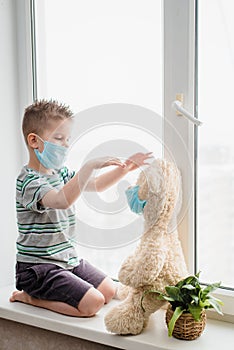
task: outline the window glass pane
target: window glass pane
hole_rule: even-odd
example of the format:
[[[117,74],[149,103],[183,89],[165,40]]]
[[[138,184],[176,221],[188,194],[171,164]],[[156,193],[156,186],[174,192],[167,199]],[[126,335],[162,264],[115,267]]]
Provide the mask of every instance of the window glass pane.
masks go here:
[[[38,88],[39,97],[53,97],[65,101],[76,111],[83,110],[91,106],[107,103],[120,102],[132,103],[150,108],[161,114],[162,75],[161,32],[161,0],[149,0],[146,5],[143,0],[98,0],[68,0],[44,0],[36,2],[37,24]]]
[[[162,22],[161,0],[150,0],[146,2],[142,0],[85,0],[48,0],[36,2],[36,31],[38,98],[56,99],[70,105],[73,111],[77,114],[75,127],[76,137],[68,163],[71,168],[78,169],[88,158],[105,155],[118,156],[125,158],[138,151],[153,151],[156,157],[162,156],[162,32],[161,28]],[[79,220],[78,249],[82,255],[114,276],[122,260],[134,247],[143,229],[142,219],[131,213],[127,207],[124,191],[128,186],[136,181],[137,171],[130,174],[117,185],[102,193],[86,193],[77,201],[77,211]]]
[[[224,286],[234,288],[234,173],[233,100],[234,60],[234,24],[233,20],[234,4],[233,0],[200,0],[198,18],[199,39],[198,56],[198,114],[205,124],[199,130],[198,181],[198,267],[202,272],[202,276],[205,282],[213,282],[221,279]]]

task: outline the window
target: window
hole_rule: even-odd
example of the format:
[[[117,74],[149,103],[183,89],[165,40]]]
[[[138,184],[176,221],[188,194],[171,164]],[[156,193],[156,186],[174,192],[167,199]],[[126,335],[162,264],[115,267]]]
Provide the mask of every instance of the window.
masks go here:
[[[35,2],[36,66],[37,98],[53,98],[70,105],[75,113],[74,142],[68,163],[71,168],[78,169],[89,158],[109,155],[125,158],[139,151],[153,151],[156,157],[161,157],[163,152],[162,129],[162,16],[161,1],[149,0],[146,7],[144,1],[126,0],[115,1],[103,0],[69,0],[48,0]],[[133,248],[142,232],[142,219],[131,213],[127,206],[124,191],[131,184],[136,183],[137,171],[127,176],[117,185],[102,193],[84,193],[77,202],[78,234],[75,238],[80,254],[115,277],[121,262]]]
[[[173,158],[182,172],[183,182],[183,206],[179,224],[179,230],[190,272],[200,269],[205,283],[221,280],[228,291],[221,291],[225,304],[223,309],[225,313],[234,315],[233,292],[233,269],[232,200],[233,194],[232,175],[231,100],[231,82],[233,71],[233,47],[231,38],[234,30],[230,16],[233,9],[232,0],[162,0],[145,2],[141,0],[109,1],[76,1],[48,0],[35,3],[37,98],[54,98],[69,104],[77,114],[77,133],[69,163],[71,167],[78,169],[87,158],[108,153],[120,154],[123,158],[137,150],[154,150],[154,155]],[[128,184],[134,182],[137,176],[136,172],[118,186],[98,195],[85,194],[77,209],[84,235],[76,238],[81,242],[79,249],[90,260],[114,276],[122,260],[135,245],[141,231],[142,222],[136,221],[124,205],[124,190]],[[184,107],[191,113],[198,116],[205,122],[199,129],[182,117],[178,117],[171,106],[178,93],[184,93]],[[126,225],[133,222],[139,231],[125,231]],[[123,115],[131,116],[133,123],[126,123]],[[113,226],[118,231],[109,233]],[[147,125],[147,117],[153,122]]]
[[[212,181],[213,186],[217,185],[216,194],[220,185],[225,188],[225,179],[221,176],[222,169],[226,171],[228,167],[219,167],[219,182],[210,176],[209,187],[203,186],[204,179],[208,177],[202,164],[203,155],[201,151],[207,139],[214,141],[217,135],[216,144],[219,149],[220,136],[227,143],[231,144],[231,138],[224,138],[230,128],[230,118],[224,115],[224,108],[218,115],[220,123],[213,123],[212,114],[217,112],[215,106],[223,106],[223,103],[219,105],[220,98],[216,97],[224,78],[220,68],[212,64],[216,62],[217,42],[221,35],[222,28],[217,20],[217,15],[222,12],[222,22],[228,31],[229,36],[225,35],[226,39],[222,38],[220,44],[222,48],[219,52],[219,65],[222,61],[225,66],[224,75],[229,68],[229,81],[232,70],[231,64],[226,65],[230,58],[231,41],[226,41],[230,38],[231,22],[227,24],[231,11],[231,1],[179,1],[164,0],[164,119],[168,119],[176,132],[172,134],[168,129],[167,125],[164,125],[165,144],[172,150],[174,145],[176,163],[182,171],[184,196],[183,205],[187,206],[186,214],[179,226],[183,245],[190,271],[202,270],[201,277],[204,283],[223,280],[223,285],[227,290],[219,290],[218,295],[224,302],[223,312],[228,315],[234,315],[233,298],[233,277],[231,260],[233,256],[230,239],[226,239],[223,232],[221,244],[220,237],[218,241],[212,239],[213,247],[207,236],[213,234],[212,230],[208,231],[208,226],[201,225],[201,220],[207,215],[211,215],[206,220],[211,228],[212,223],[208,220],[215,216],[216,203],[211,209],[212,198],[207,196]],[[176,116],[170,105],[178,93],[184,93],[184,106],[188,111],[196,116],[198,111],[199,118],[204,120],[204,125],[200,127],[195,127],[184,118]],[[222,208],[224,225],[228,226],[226,219],[231,220],[231,216]],[[208,53],[207,47],[216,39],[216,50]],[[230,91],[226,80],[227,88],[226,95],[221,101],[228,105],[228,110],[231,110],[230,103],[225,100]],[[181,147],[179,135],[186,146],[187,152]],[[222,269],[213,268],[218,260]],[[224,46],[229,49],[229,54],[225,55]],[[213,260],[206,258],[208,254],[213,255]],[[210,18],[213,14],[214,10],[216,14],[216,19]],[[231,173],[228,169],[225,176],[230,177]],[[224,20],[224,8],[228,17]],[[210,113],[204,110],[205,107],[210,109]],[[212,39],[207,35],[208,28]],[[214,262],[214,250],[216,254],[216,261]],[[211,156],[207,154],[208,158],[212,162]],[[206,196],[206,201],[200,200]],[[210,72],[209,79],[206,73]],[[214,90],[217,86],[215,97]],[[231,200],[231,188],[229,194]],[[227,258],[230,264],[228,267]]]
[[[198,112],[205,124],[199,129],[198,142],[198,223],[197,264],[202,271],[203,279],[208,283],[221,279],[224,287],[234,289],[234,168],[234,151],[232,114],[233,108],[233,89],[234,67],[233,63],[234,45],[233,39],[234,27],[232,16],[234,9],[234,4],[232,0],[198,1],[198,108]]]

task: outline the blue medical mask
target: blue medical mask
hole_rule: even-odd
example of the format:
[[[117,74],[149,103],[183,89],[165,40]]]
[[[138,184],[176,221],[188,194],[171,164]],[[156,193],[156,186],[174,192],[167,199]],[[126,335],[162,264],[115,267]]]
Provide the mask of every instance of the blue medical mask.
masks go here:
[[[126,196],[127,198],[128,204],[132,212],[139,214],[143,213],[144,208],[147,202],[146,200],[140,200],[138,194],[139,189],[139,185],[133,187],[131,187],[125,191]]]
[[[58,170],[62,168],[65,162],[67,156],[68,150],[68,148],[63,146],[57,145],[57,144],[46,141],[45,141],[38,136],[41,139],[44,144],[44,148],[42,152],[41,151],[40,153],[38,149],[34,149],[34,151],[39,161],[45,168]]]

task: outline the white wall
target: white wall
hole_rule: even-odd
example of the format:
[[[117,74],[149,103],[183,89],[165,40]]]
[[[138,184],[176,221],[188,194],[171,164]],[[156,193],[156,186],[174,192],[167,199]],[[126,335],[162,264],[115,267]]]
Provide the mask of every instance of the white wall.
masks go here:
[[[14,282],[15,248],[15,240],[17,236],[15,208],[15,180],[21,164],[21,152],[20,123],[21,117],[19,111],[18,85],[17,50],[16,1],[12,0],[2,0],[0,3],[0,101],[1,105],[0,118],[1,122],[0,133],[1,170],[0,173],[1,195],[0,208],[0,220],[1,224],[0,237],[0,245],[1,249],[0,258],[0,286],[10,284]]]

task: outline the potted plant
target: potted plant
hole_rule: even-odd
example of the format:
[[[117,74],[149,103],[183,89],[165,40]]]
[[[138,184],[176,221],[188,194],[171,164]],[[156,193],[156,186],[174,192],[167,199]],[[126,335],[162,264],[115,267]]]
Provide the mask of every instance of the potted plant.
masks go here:
[[[165,286],[166,294],[156,290],[148,290],[144,292],[141,301],[142,307],[144,311],[143,300],[146,295],[150,293],[155,293],[155,297],[159,300],[164,300],[169,302],[166,314],[166,321],[168,328],[168,335],[176,337],[176,338],[189,340],[196,339],[203,332],[206,322],[206,316],[205,309],[213,308],[220,314],[222,314],[221,307],[222,301],[209,294],[219,287],[221,283],[214,283],[203,288],[201,286],[199,279],[200,272],[180,281],[174,286]]]

